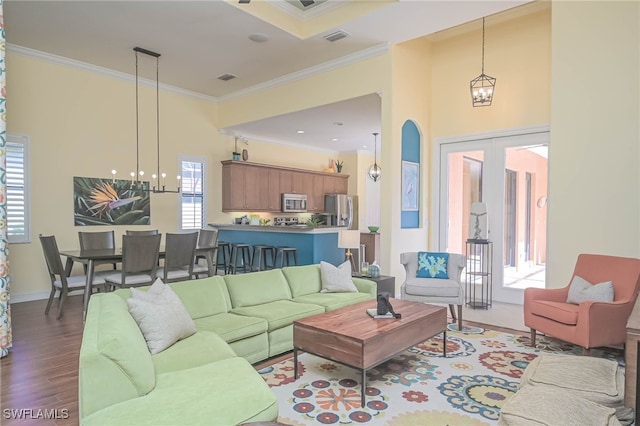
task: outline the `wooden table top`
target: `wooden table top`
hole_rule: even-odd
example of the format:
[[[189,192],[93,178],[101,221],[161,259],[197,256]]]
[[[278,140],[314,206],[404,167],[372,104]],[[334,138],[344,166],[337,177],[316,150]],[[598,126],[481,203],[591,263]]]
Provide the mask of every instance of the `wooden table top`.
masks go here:
[[[394,311],[402,315],[401,319],[373,319],[365,310],[377,307],[377,300],[371,300],[298,320],[294,321],[294,326],[315,329],[319,331],[328,331],[334,334],[365,342],[378,336],[391,333],[401,328],[405,328],[415,322],[431,316],[440,316],[444,310],[445,323],[443,329],[446,325],[446,307],[390,298]]]

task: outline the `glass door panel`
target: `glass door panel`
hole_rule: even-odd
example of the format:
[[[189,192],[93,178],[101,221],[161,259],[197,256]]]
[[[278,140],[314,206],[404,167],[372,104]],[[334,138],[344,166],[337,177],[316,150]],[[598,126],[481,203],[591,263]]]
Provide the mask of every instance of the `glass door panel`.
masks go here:
[[[504,150],[506,163],[505,174],[504,245],[504,287],[511,288],[544,287],[546,255],[546,227],[547,163],[547,144],[508,147]]]
[[[483,202],[487,204],[489,226],[489,239],[493,241],[492,278],[493,296],[495,300],[510,303],[522,303],[522,290],[527,287],[544,287],[546,250],[547,140],[548,132],[543,133],[440,144],[440,197],[438,201],[438,244],[440,250],[465,254],[466,241],[469,237],[470,206],[475,202]]]

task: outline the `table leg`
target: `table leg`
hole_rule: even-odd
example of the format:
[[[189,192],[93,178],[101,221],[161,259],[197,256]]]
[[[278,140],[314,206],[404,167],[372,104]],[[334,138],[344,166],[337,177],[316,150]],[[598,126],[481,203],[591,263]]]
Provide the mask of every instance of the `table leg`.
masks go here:
[[[69,277],[72,271],[74,261],[69,257],[67,257],[65,268],[65,276],[68,277]]]
[[[362,369],[361,374],[361,408],[363,409],[365,408],[366,390],[366,369]]]
[[[443,332],[443,357],[445,357],[446,359],[447,353],[446,355],[447,345],[446,338],[447,334],[447,330],[445,327],[445,329]]]
[[[294,348],[294,379],[297,379],[298,377],[298,350],[295,346]]]
[[[88,306],[89,299],[91,294],[94,275],[95,265],[93,259],[90,259],[88,262],[85,287],[84,296],[83,322],[86,318],[86,314]]]

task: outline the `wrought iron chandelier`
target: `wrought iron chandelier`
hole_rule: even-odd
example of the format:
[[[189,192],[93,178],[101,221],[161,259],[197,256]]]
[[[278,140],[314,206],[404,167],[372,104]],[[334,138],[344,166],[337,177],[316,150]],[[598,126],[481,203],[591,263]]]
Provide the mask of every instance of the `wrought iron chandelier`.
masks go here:
[[[482,68],[481,75],[470,81],[470,89],[473,107],[477,107],[490,106],[494,95],[494,91],[496,82],[496,78],[490,77],[484,73],[484,61],[485,39],[485,18],[483,18],[482,35]]]
[[[176,190],[166,189],[165,181],[167,174],[164,172],[160,173],[160,147],[159,124],[159,60],[160,54],[140,47],[134,47],[135,57],[135,91],[136,127],[136,171],[130,172],[131,180],[131,189],[148,192],[157,193],[180,193],[181,174],[176,176],[178,182]],[[157,173],[152,174],[153,183],[151,189],[149,187],[149,182],[143,182],[145,172],[140,169],[139,122],[139,77],[138,52],[143,54],[156,58],[156,139],[157,161]],[[112,170],[112,175],[114,181],[117,171],[116,170]]]
[[[381,169],[379,165],[377,163],[377,137],[378,133],[375,132],[371,134],[375,135],[374,136],[374,164],[370,166],[367,173],[370,178],[375,182],[379,179],[381,178]]]

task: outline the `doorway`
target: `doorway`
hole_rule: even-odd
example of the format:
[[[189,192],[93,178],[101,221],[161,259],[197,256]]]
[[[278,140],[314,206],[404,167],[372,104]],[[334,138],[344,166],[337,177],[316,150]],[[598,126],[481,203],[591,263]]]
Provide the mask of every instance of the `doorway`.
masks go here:
[[[439,177],[438,198],[434,212],[437,219],[437,244],[440,250],[465,254],[469,230],[470,207],[473,202],[486,202],[488,213],[489,239],[493,242],[492,275],[493,300],[509,303],[522,303],[524,287],[545,287],[547,170],[549,131],[525,132],[506,135],[487,135],[436,141]]]

